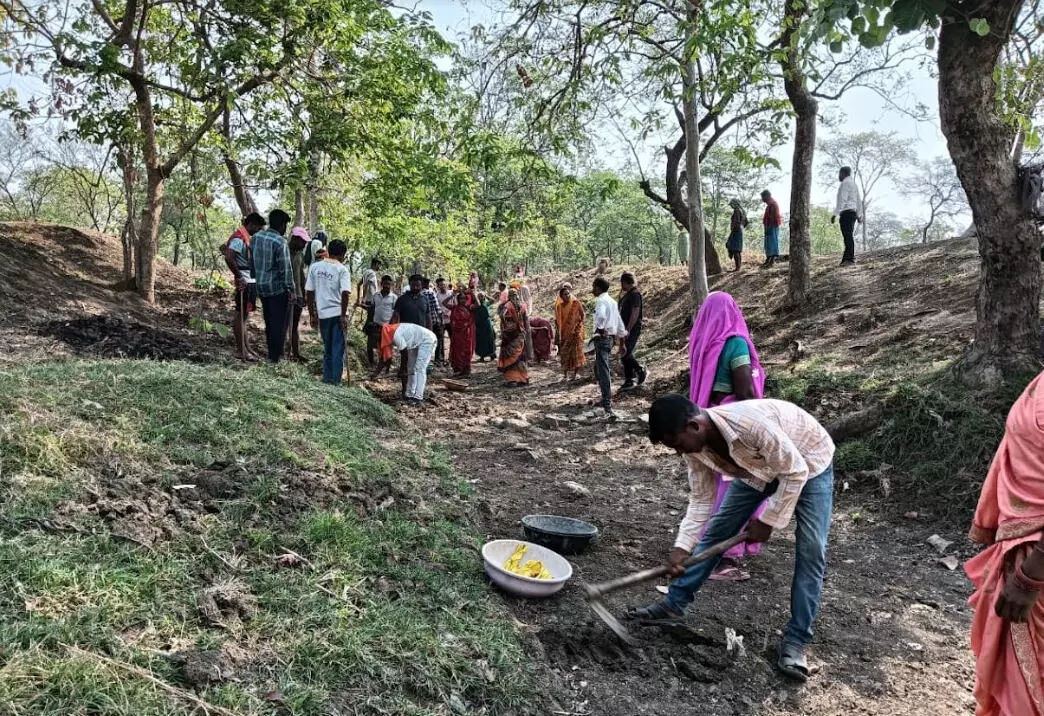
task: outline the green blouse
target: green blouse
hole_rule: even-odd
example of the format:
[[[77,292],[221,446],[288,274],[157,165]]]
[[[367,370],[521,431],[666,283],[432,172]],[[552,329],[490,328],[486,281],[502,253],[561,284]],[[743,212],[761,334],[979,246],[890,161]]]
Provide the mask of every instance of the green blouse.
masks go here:
[[[721,393],[728,395],[733,393],[732,370],[742,366],[751,364],[749,348],[746,340],[740,336],[732,336],[726,340],[718,360],[712,392]]]

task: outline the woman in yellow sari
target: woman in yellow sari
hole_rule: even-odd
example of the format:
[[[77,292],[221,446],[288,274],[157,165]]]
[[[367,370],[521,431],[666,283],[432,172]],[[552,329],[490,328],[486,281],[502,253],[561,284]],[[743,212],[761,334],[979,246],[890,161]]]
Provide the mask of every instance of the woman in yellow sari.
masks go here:
[[[583,304],[572,296],[570,283],[562,284],[555,307],[556,327],[556,342],[558,346],[560,363],[563,373],[563,380],[568,381],[571,373],[574,379],[578,377],[578,373],[587,364],[584,352],[585,330],[585,315]]]
[[[498,370],[503,373],[507,387],[518,387],[529,384],[528,369],[529,352],[531,347],[527,338],[529,331],[529,322],[525,305],[521,300],[518,289],[513,286],[508,292],[508,300],[500,306],[498,311],[501,323],[501,338],[500,355],[498,359]]]

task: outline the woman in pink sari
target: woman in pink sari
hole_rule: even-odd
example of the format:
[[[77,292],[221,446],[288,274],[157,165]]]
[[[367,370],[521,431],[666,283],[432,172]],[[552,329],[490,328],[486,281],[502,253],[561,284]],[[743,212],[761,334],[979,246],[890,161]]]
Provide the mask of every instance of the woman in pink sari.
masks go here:
[[[965,564],[965,571],[976,588],[969,602],[974,610],[970,642],[976,658],[976,682],[974,692],[977,716],[1044,716],[1044,603],[1039,599],[1044,586],[1044,372],[1031,383],[1009,411],[1005,434],[983,485],[969,538],[988,547]]]
[[[765,375],[742,313],[732,296],[723,292],[711,292],[703,303],[695,319],[689,342],[690,368],[690,399],[703,409],[740,400],[763,398]],[[749,574],[738,568],[738,562],[741,558],[758,554],[761,546],[758,542],[738,545],[725,554],[719,565],[710,578],[719,581],[741,581],[749,578]],[[717,473],[717,496],[713,509],[717,513],[728,489],[729,480]],[[765,509],[764,505],[753,515],[752,519],[759,517]]]

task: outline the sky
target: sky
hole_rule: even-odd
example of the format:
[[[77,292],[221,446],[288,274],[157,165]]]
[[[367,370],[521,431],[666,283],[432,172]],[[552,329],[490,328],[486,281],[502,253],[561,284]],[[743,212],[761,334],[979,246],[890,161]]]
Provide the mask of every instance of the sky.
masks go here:
[[[912,75],[902,93],[926,106],[930,121],[920,121],[895,109],[873,91],[861,88],[850,90],[839,102],[821,102],[821,112],[835,119],[831,127],[820,125],[818,133],[820,140],[836,133],[847,134],[870,131],[893,132],[911,141],[921,161],[927,162],[936,157],[949,156],[938,122],[936,82],[929,72],[932,63],[911,64],[906,69]],[[476,24],[492,25],[497,22],[499,3],[495,0],[419,0],[415,6],[430,13],[434,23],[447,39],[455,40]],[[913,219],[925,210],[920,200],[910,196],[887,180],[883,180],[872,200],[878,211],[891,212],[903,219]],[[627,145],[612,139],[613,131],[605,131],[602,136],[608,141],[599,142],[592,164],[618,170],[634,170],[634,161]],[[789,206],[790,193],[789,178],[793,145],[788,143],[772,153],[782,167],[781,179],[768,187],[783,207]],[[818,160],[813,188],[813,204],[833,208],[835,188],[824,183],[823,176],[834,173],[821,168]],[[661,168],[662,149],[658,141],[640,149],[643,170],[654,177]],[[752,188],[752,196],[759,194],[761,188]]]

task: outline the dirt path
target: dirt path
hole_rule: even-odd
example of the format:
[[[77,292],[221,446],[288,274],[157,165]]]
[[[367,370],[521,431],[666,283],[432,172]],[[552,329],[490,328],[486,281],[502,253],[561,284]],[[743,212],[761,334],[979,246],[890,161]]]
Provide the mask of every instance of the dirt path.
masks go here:
[[[793,531],[779,533],[748,566],[753,579],[741,584],[708,583],[690,612],[687,629],[673,633],[638,628],[639,648],[627,651],[590,613],[581,595],[579,581],[599,581],[660,563],[669,550],[687,495],[681,462],[666,450],[649,447],[639,416],[647,410],[649,394],[631,394],[617,404],[625,420],[613,425],[578,422],[598,393],[595,384],[560,386],[552,366],[534,368],[529,389],[503,390],[492,364],[478,364],[467,393],[450,393],[433,380],[430,393],[439,404],[410,413],[424,432],[448,443],[457,467],[476,489],[482,508],[485,529],[491,538],[521,536],[520,518],[527,513],[547,512],[583,518],[598,524],[604,536],[586,553],[572,559],[577,576],[557,598],[541,602],[505,598],[532,642],[534,662],[545,666],[554,714],[632,715],[851,714],[940,716],[972,712],[973,661],[968,648],[969,586],[961,571],[948,571],[924,540],[936,530],[913,519],[897,525],[879,522],[839,474],[826,587],[812,655],[822,671],[804,688],[778,678],[769,656],[786,621],[793,554]],[[616,611],[659,597],[651,584],[609,598]],[[727,655],[724,634],[729,626],[745,637],[747,654],[735,661]],[[968,555],[961,533],[944,533],[962,558]],[[562,484],[567,480],[581,483],[590,493],[580,496]]]

